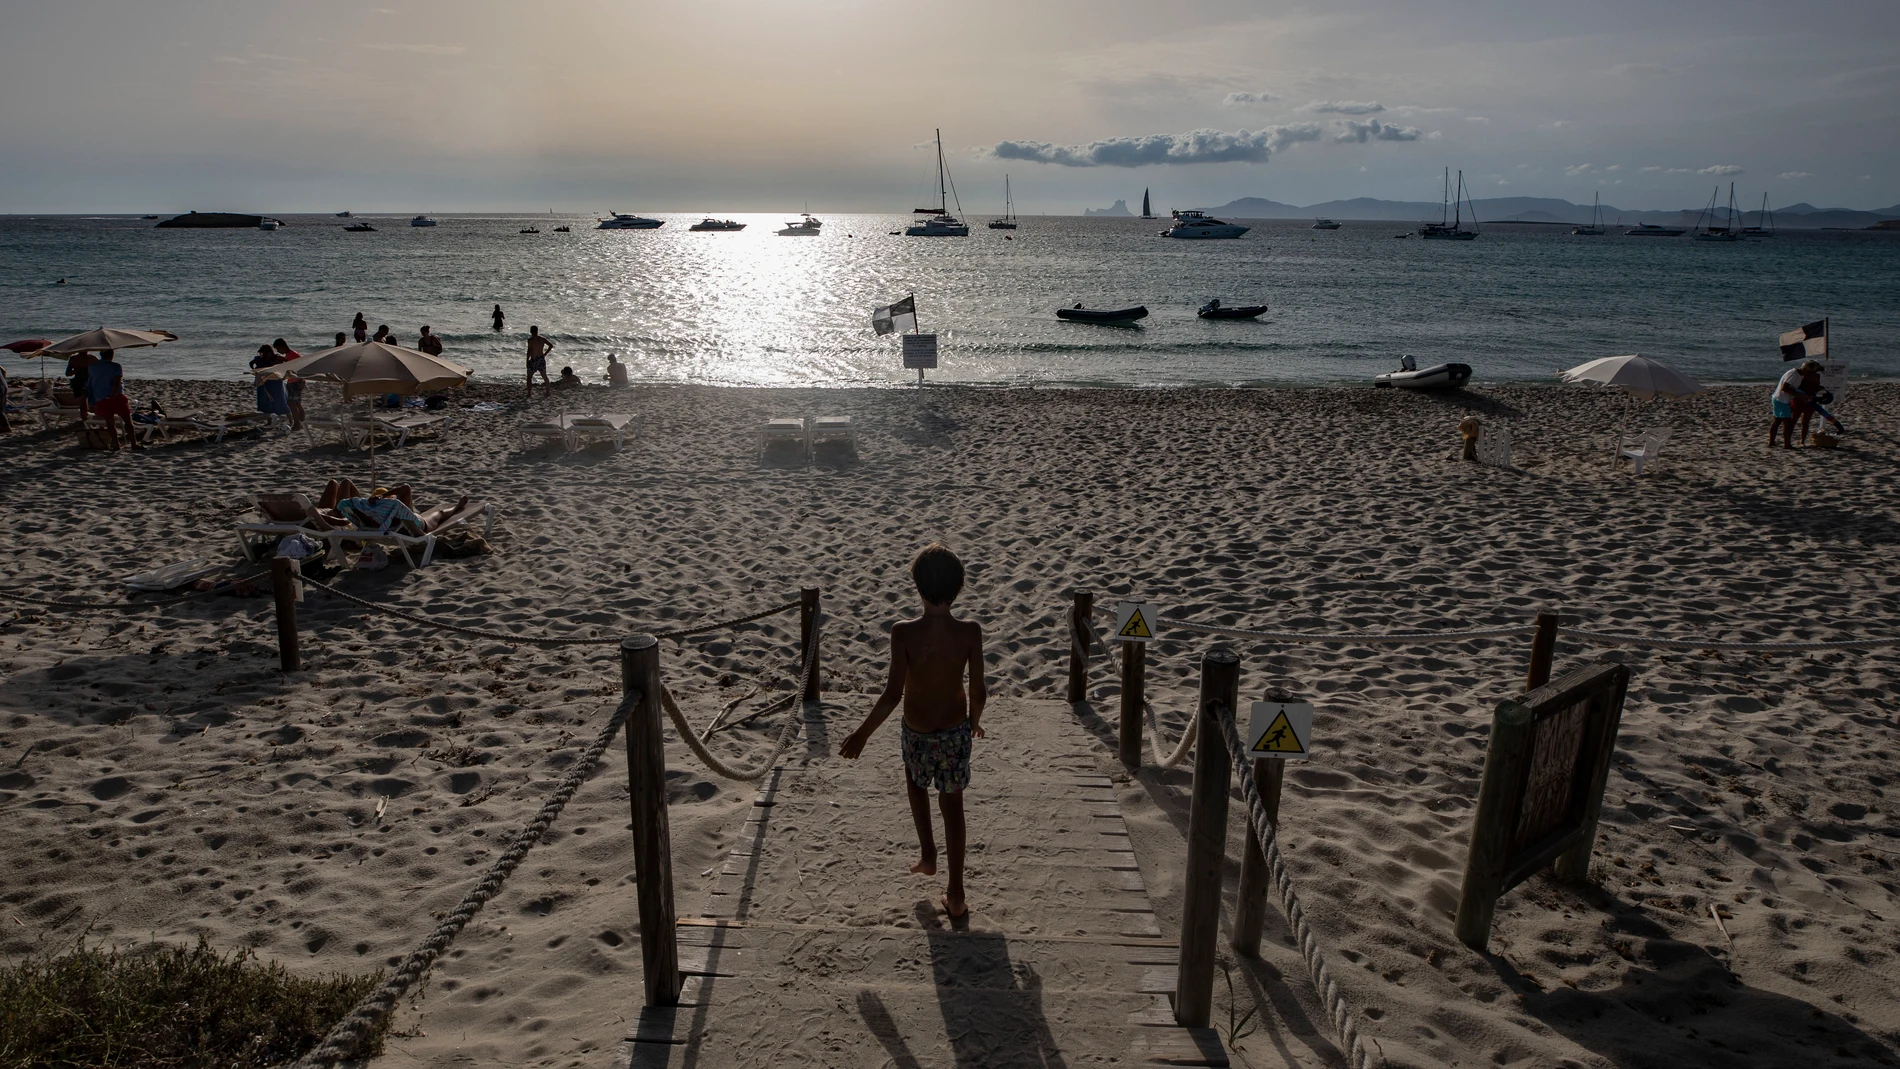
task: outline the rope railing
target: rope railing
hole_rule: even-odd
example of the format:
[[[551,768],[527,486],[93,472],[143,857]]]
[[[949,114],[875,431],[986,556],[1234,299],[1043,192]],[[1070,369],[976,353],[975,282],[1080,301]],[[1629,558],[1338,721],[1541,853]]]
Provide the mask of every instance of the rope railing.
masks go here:
[[[710,751],[685,717],[668,689],[662,685],[660,694],[663,706],[681,739],[708,769],[721,777],[738,782],[754,782],[762,778],[775,766],[797,732],[802,719],[795,715],[789,715],[779,733],[772,751],[759,765],[750,769],[739,769],[727,764]],[[814,615],[804,653],[804,663],[797,687],[783,703],[792,704],[807,691],[817,660],[822,620],[819,615]]]
[[[1304,911],[1279,847],[1274,823],[1268,820],[1237,725],[1235,709],[1223,702],[1215,707],[1228,753],[1251,818],[1250,822],[1266,863],[1269,879],[1279,894],[1280,900],[1311,980],[1322,1001],[1328,1018],[1345,1048],[1350,1069],[1372,1069],[1379,1064],[1361,1032],[1359,1017],[1344,997]]]
[[[1674,639],[1657,636],[1624,635],[1564,627],[1558,633],[1563,637],[1611,645],[1620,645],[1684,651],[1753,652],[1814,652],[1836,650],[1871,650],[1900,644],[1900,635],[1877,638],[1841,640],[1802,640],[1743,642],[1733,642],[1702,639]]]
[[[386,604],[357,596],[320,581],[306,577],[300,581],[323,591],[377,612],[418,625],[471,637],[517,644],[548,646],[596,646],[619,645],[621,637],[590,638],[555,636],[538,637],[469,627],[428,618],[394,608]],[[666,632],[649,632],[654,638],[662,640],[677,639],[737,626],[798,608],[802,601],[795,599],[749,614]]]
[[[1144,701],[1142,705],[1149,732],[1149,743],[1155,765],[1164,769],[1175,768],[1194,747],[1199,729],[1199,717],[1191,717],[1173,751],[1164,754],[1161,741],[1162,733],[1152,705]]]
[[[80,602],[39,597],[11,589],[0,588],[0,602],[15,601],[68,611],[83,612],[134,612],[163,607],[223,592],[217,588],[191,591],[185,594],[152,601],[102,602]],[[230,582],[243,582],[265,576],[268,572],[259,572],[235,578]]]
[[[352,1058],[375,1028],[392,1013],[403,995],[417,982],[480,909],[495,896],[526,855],[541,838],[590,773],[632,710],[637,709],[644,699],[640,692],[625,695],[610,719],[532,819],[488,869],[481,880],[402,963],[393,975],[332,1029],[318,1046],[292,1065],[297,1069],[312,1069]]]

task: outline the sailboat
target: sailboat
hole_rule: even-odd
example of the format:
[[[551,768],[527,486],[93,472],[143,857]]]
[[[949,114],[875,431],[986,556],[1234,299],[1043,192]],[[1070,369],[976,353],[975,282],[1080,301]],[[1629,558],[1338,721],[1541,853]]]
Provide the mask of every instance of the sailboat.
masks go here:
[[[1018,228],[1018,223],[1013,211],[1013,198],[1010,190],[1009,177],[1006,173],[1006,211],[1003,219],[993,220],[987,224],[989,229],[998,230],[1014,230]]]
[[[1456,197],[1452,197],[1449,171],[1447,167],[1445,179],[1445,196],[1452,213],[1451,225],[1447,226],[1444,218],[1446,205],[1441,204],[1441,221],[1436,224],[1427,223],[1418,230],[1419,237],[1427,239],[1460,240],[1473,240],[1477,236],[1475,212],[1474,206],[1474,230],[1465,230],[1462,226],[1462,209],[1467,199],[1462,186],[1462,170],[1459,174]]]
[[[1734,201],[1734,183],[1732,183],[1725,225],[1717,226],[1714,222],[1716,199],[1719,195],[1719,184],[1712,193],[1710,203],[1698,218],[1696,231],[1693,236],[1696,241],[1708,241],[1734,242],[1740,240],[1739,223]]]
[[[905,236],[968,236],[970,227],[955,216],[947,212],[947,200],[952,195],[947,184],[947,174],[941,142],[941,132],[939,128],[936,132],[936,140],[939,186],[939,205],[934,208],[918,208],[913,210],[913,214],[929,214],[929,218],[904,230]],[[960,198],[957,205],[961,211]]]
[[[1606,232],[1602,224],[1600,216],[1600,191],[1593,202],[1593,213],[1590,225],[1574,227],[1571,231],[1572,235],[1583,236],[1603,236]]]
[[[1758,226],[1744,226],[1741,231],[1745,236],[1761,238],[1775,236],[1775,226],[1772,214],[1768,206],[1768,194],[1764,191],[1762,206],[1758,218]]]
[[[1142,209],[1139,218],[1146,220],[1152,220],[1157,218],[1152,211],[1149,193],[1149,189],[1144,188],[1144,192],[1142,204]]]

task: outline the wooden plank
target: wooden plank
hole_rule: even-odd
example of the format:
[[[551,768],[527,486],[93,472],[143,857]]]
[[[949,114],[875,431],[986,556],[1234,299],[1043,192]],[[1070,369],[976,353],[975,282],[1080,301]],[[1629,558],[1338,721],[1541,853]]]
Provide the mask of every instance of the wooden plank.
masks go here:
[[[1142,1033],[1131,1052],[1139,1063],[1153,1065],[1227,1067],[1232,1063],[1213,1028],[1185,1028],[1157,1029]]]

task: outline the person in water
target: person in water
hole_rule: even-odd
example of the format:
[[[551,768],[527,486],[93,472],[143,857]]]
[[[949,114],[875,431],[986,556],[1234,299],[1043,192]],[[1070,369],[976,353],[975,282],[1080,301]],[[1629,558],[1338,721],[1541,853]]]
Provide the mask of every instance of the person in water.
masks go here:
[[[501,305],[497,304],[493,306],[492,317],[493,330],[500,333],[504,328],[505,322],[505,318]]]
[[[432,356],[440,356],[443,352],[443,344],[439,336],[434,334],[429,325],[423,325],[420,329],[420,336],[416,346],[417,350]]]
[[[902,701],[904,707],[901,738],[907,797],[920,843],[920,858],[909,871],[930,877],[937,873],[938,858],[929,809],[929,791],[935,788],[943,820],[948,864],[947,889],[940,903],[951,918],[965,918],[969,910],[964,883],[966,832],[963,793],[970,781],[973,739],[986,737],[981,724],[986,698],[981,625],[951,616],[951,606],[963,587],[964,567],[959,558],[942,544],[932,543],[918,553],[909,569],[924,609],[917,619],[894,624],[891,634],[891,666],[887,685],[862,725],[841,744],[840,755],[848,760],[859,757],[870,737]]]
[[[369,340],[369,331],[366,319],[363,314],[359,312],[355,316],[352,323],[352,329],[354,340],[358,343],[363,343]]]

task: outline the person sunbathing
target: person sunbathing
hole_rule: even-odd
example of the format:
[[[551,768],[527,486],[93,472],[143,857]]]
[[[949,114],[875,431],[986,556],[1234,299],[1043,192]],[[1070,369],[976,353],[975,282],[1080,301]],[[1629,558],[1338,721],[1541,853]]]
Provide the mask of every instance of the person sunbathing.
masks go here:
[[[317,507],[326,520],[337,519],[345,521],[337,526],[351,526],[361,530],[394,531],[412,536],[421,536],[438,530],[451,518],[466,508],[469,499],[465,494],[454,506],[442,506],[419,513],[415,510],[412,489],[405,483],[392,488],[377,487],[366,497],[361,495],[353,483],[346,479],[333,479],[327,485]]]

